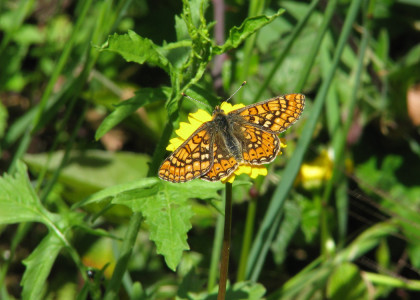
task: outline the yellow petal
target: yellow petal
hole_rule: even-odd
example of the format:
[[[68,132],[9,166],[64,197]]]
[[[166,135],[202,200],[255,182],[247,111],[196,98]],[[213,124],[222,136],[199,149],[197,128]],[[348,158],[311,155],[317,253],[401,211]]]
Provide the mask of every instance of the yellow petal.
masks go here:
[[[236,177],[234,173],[229,176],[229,177],[221,179],[221,182],[223,183],[230,182],[228,183],[233,183],[235,179],[235,177]]]
[[[169,142],[169,144],[166,148],[167,150],[172,152],[176,150],[184,141],[183,139],[179,137],[174,137],[176,138],[172,138]]]
[[[240,108],[245,107],[245,105],[241,104],[239,104],[233,105],[227,102],[223,102],[221,105],[221,109],[226,113],[228,113],[232,111]]]
[[[252,169],[252,174],[251,172],[250,177],[254,179],[259,176],[267,176],[268,172],[266,167],[259,165],[261,166],[254,166]]]
[[[169,151],[174,151],[198,129],[203,123],[211,120],[211,115],[205,111],[200,108],[197,112],[189,114],[188,118],[189,122],[181,122],[179,128],[174,132],[179,136],[170,140],[168,145],[166,149]]]
[[[192,119],[193,119],[201,123],[201,124],[205,122],[211,121],[212,117],[209,113],[201,109],[200,109],[193,113],[189,114],[188,118],[191,123]]]

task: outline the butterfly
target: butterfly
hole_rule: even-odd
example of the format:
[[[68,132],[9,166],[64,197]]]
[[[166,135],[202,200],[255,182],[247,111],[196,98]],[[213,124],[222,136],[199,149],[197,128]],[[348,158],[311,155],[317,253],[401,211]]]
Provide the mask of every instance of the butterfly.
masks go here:
[[[198,178],[209,181],[217,181],[229,177],[241,164],[258,165],[270,163],[275,159],[280,149],[280,141],[277,135],[287,129],[298,120],[305,106],[305,95],[294,93],[276,97],[254,104],[243,107],[226,113],[217,105],[210,121],[204,123],[173,152],[161,165],[158,174],[160,179],[176,183],[189,181]]]

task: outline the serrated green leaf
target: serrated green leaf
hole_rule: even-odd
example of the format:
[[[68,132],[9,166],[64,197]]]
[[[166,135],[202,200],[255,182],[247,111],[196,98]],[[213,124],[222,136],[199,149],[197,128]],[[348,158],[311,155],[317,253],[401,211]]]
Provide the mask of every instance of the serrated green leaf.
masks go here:
[[[156,245],[158,253],[164,256],[168,267],[175,270],[181,258],[183,251],[189,249],[187,242],[187,232],[191,229],[191,224],[190,220],[193,215],[192,207],[186,203],[188,198],[199,198],[203,199],[218,198],[217,191],[224,185],[220,184],[211,184],[197,180],[182,184],[173,184],[161,181],[155,178],[149,178],[142,181],[144,183],[141,188],[127,190],[124,192],[120,187],[120,193],[114,195],[113,204],[122,204],[130,207],[135,212],[141,212],[144,217],[150,231],[150,239],[154,241]],[[101,197],[112,195],[108,192],[102,193]],[[99,199],[95,195],[92,199]]]
[[[238,27],[234,26],[230,31],[229,36],[224,45],[220,46],[216,46],[213,48],[214,54],[221,54],[231,49],[236,48],[249,36],[264,26],[270,23],[279,16],[284,13],[285,9],[279,9],[275,15],[269,16],[265,16],[265,15],[248,18]]]
[[[130,99],[118,104],[113,112],[105,118],[105,119],[101,124],[95,134],[95,139],[98,140],[107,132],[133,113],[139,108],[146,105],[157,101],[166,100],[169,96],[171,89],[166,87],[159,88],[145,88],[137,91],[135,96]]]
[[[163,255],[168,266],[174,271],[181,258],[182,252],[189,249],[187,242],[187,232],[191,229],[191,224],[190,220],[193,214],[191,206],[187,204],[187,198],[217,199],[221,196],[217,193],[224,185],[220,183],[210,183],[199,180],[195,180],[187,183],[179,184],[173,184],[162,181],[157,178],[145,178],[134,182],[122,184],[110,187],[92,195],[72,208],[99,202],[106,199],[112,199],[112,204],[120,204],[128,206],[135,212],[141,212],[145,218],[145,222],[149,225],[150,235],[150,239],[154,241],[156,245],[158,253]]]
[[[51,270],[53,264],[63,245],[57,236],[50,232],[41,242],[37,247],[23,262],[26,267],[21,284],[23,286],[22,299],[44,299],[43,294],[46,287],[46,280]]]
[[[17,162],[17,172],[13,175],[5,174],[0,180],[0,224],[6,224],[22,222],[32,222],[30,221],[41,222],[44,220],[44,213],[46,213],[32,187],[28,178],[26,165],[21,162]]]
[[[160,47],[152,42],[151,40],[140,36],[133,31],[129,30],[127,34],[120,35],[116,33],[108,38],[108,41],[102,46],[101,50],[114,52],[120,54],[127,62],[135,62],[140,64],[147,63],[161,68],[169,74],[170,72],[170,62],[160,52]]]
[[[132,198],[123,199],[117,198],[111,202],[121,204],[127,203],[127,199],[134,212],[141,212],[145,218],[145,222],[149,225],[150,235],[150,239],[154,241],[156,245],[158,253],[163,255],[169,268],[175,270],[181,258],[182,252],[189,249],[187,242],[187,233],[191,227],[190,219],[193,214],[191,206],[186,204],[187,198],[180,198],[169,188],[163,190],[158,194],[154,193],[149,195],[137,195],[131,194]]]

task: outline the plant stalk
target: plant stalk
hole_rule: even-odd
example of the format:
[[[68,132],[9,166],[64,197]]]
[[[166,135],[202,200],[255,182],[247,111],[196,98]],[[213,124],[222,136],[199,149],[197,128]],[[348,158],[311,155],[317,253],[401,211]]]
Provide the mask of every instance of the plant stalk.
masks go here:
[[[232,183],[227,182],[225,186],[226,187],[225,198],[225,213],[224,234],[222,247],[221,258],[221,262],[219,284],[219,288],[217,300],[224,300],[226,295],[226,288],[228,276],[228,270],[231,236],[232,211]]]

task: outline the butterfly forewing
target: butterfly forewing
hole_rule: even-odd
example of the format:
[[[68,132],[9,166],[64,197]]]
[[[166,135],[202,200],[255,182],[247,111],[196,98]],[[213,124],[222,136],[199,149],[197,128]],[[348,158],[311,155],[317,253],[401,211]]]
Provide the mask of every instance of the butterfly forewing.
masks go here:
[[[245,121],[262,127],[266,130],[277,134],[283,132],[295,122],[298,120],[304,108],[304,104],[305,96],[302,94],[289,94],[277,97],[258,103],[230,112],[230,114],[237,114],[244,118]]]

